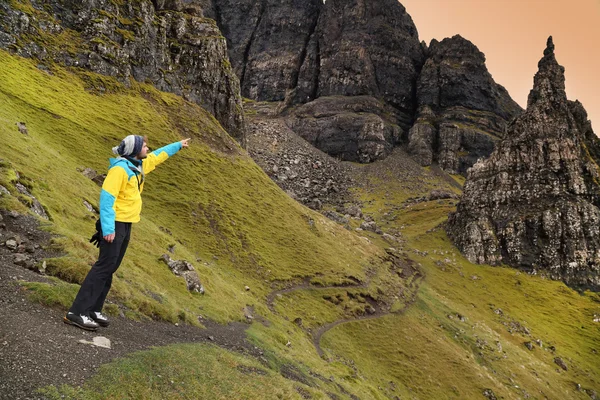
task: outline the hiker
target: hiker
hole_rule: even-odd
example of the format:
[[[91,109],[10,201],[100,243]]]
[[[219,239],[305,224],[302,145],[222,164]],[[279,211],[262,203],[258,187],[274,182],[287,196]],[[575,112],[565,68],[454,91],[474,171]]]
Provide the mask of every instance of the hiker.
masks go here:
[[[145,175],[154,170],[156,166],[175,154],[182,148],[188,147],[189,138],[167,145],[148,154],[147,137],[129,135],[117,146],[111,150],[119,157],[110,159],[110,165],[100,193],[100,219],[96,224],[97,232],[90,241],[95,243],[99,248],[99,257],[86,276],[70,309],[64,318],[64,322],[86,330],[96,330],[98,326],[107,327],[110,320],[101,312],[112,282],[112,276],[120,265],[129,243],[132,223],[139,222],[142,205],[141,194],[144,185]]]

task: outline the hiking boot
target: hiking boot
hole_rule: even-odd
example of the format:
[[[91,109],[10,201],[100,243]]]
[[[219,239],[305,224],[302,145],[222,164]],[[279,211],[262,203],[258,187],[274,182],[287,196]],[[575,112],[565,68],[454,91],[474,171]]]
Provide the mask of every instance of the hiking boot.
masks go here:
[[[96,331],[99,325],[99,324],[95,322],[86,315],[78,315],[71,312],[68,312],[66,316],[62,319],[65,323],[76,326],[82,329],[92,331]]]
[[[92,312],[90,315],[93,320],[99,325],[102,327],[108,327],[110,322],[108,318],[100,312]]]

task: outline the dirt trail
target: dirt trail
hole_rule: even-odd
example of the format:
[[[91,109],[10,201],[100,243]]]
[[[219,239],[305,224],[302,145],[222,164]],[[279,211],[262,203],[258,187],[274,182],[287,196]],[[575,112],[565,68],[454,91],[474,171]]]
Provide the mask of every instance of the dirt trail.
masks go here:
[[[274,306],[274,302],[275,298],[286,293],[290,293],[295,291],[308,289],[313,290],[338,289],[363,288],[367,288],[370,281],[360,284],[352,284],[332,285],[328,286],[316,285],[311,285],[310,282],[314,277],[306,277],[301,284],[291,286],[287,288],[274,291],[270,293],[267,297],[267,305],[270,311],[276,313]]]
[[[175,343],[196,342],[212,343],[234,351],[242,352],[256,356],[260,354],[259,350],[246,341],[245,329],[250,325],[242,323],[232,323],[228,325],[221,325],[208,321],[203,321],[206,329],[185,325],[176,326],[168,323],[152,322],[138,322],[119,317],[113,318],[109,328],[101,328],[96,332],[88,332],[62,323],[64,310],[45,307],[27,300],[25,290],[18,281],[40,281],[51,282],[47,278],[13,263],[15,254],[4,246],[0,246],[0,399],[38,399],[43,397],[36,393],[37,389],[49,385],[81,385],[96,372],[99,366],[132,352]],[[20,216],[13,219],[4,215],[4,228],[0,227],[0,242],[4,243],[10,235],[17,233],[22,237],[32,238],[28,243],[48,239],[47,234],[37,230],[37,222],[33,217]],[[91,342],[94,336],[104,336],[111,341],[111,349],[78,343],[81,339]]]
[[[324,353],[321,347],[320,342],[323,335],[330,330],[339,325],[346,323],[373,319],[392,314],[402,314],[410,305],[414,303],[420,284],[424,276],[422,272],[417,270],[414,274],[408,287],[412,296],[401,309],[393,312],[388,311],[382,308],[380,304],[371,299],[367,298],[374,311],[370,314],[337,320],[319,327],[316,332],[312,335],[312,340],[319,356],[323,356]],[[348,289],[351,288],[368,288],[370,280],[362,284],[350,285],[317,286],[309,284],[312,277],[306,277],[302,283],[287,288],[274,291],[267,296],[267,307],[275,314],[274,302],[278,295],[289,293],[300,290]]]
[[[318,354],[322,357],[324,354],[320,344],[322,336],[330,330],[339,325],[347,323],[380,318],[392,314],[398,315],[404,313],[409,306],[413,304],[416,298],[416,294],[420,285],[421,280],[423,279],[423,275],[419,274],[417,278],[412,281],[411,286],[414,284],[414,287],[411,287],[412,291],[412,296],[401,309],[393,312],[385,311],[378,307],[375,308],[375,312],[372,314],[361,316],[354,318],[343,319],[321,326],[315,333],[312,340]]]

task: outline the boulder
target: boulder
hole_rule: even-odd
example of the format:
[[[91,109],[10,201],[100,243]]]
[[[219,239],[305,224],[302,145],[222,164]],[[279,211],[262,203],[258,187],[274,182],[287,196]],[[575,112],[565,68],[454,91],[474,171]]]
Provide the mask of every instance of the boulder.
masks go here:
[[[183,277],[185,280],[189,291],[197,292],[203,294],[205,290],[201,282],[195,269],[190,263],[184,260],[173,260],[168,254],[164,254],[161,256],[161,260],[164,261],[174,274]]]

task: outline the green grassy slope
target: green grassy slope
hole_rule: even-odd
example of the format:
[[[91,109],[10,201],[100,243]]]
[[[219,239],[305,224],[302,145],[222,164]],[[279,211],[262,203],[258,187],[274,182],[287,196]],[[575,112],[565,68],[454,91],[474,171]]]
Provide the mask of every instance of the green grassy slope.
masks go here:
[[[520,398],[587,399],[600,391],[600,323],[593,321],[600,313],[600,296],[596,293],[578,293],[561,283],[522,273],[514,269],[471,264],[452,246],[443,229],[443,223],[454,208],[455,200],[437,200],[399,207],[406,198],[422,194],[432,188],[425,186],[420,190],[406,190],[411,187],[416,188],[409,180],[375,183],[367,190],[361,188],[356,191],[368,206],[366,211],[374,214],[384,230],[395,228],[401,231],[406,241],[405,247],[414,261],[420,265],[425,276],[414,305],[402,315],[395,315],[371,321],[346,324],[329,332],[323,339],[323,346],[331,357],[351,363],[371,381],[378,381],[382,397],[419,398],[481,398],[486,393],[494,393],[497,398],[516,399]],[[555,361],[556,357],[562,359],[568,368],[565,372]],[[417,180],[427,183],[429,178],[425,174]]]
[[[456,204],[450,199],[405,205],[407,199],[425,195],[432,189],[458,190],[427,168],[402,176],[403,168],[386,170],[386,162],[362,167],[364,180],[354,191],[384,231],[400,231],[405,243],[392,245],[408,255],[424,274],[415,302],[402,313],[395,313],[411,302],[414,287],[399,276],[383,250],[391,245],[370,232],[361,232],[362,238],[289,199],[254,163],[203,109],[174,96],[134,82],[127,89],[113,80],[86,72],[52,66],[50,74],[36,68],[36,63],[0,52],[0,183],[11,191],[11,196],[0,196],[0,206],[26,212],[28,200],[15,189],[17,180],[28,187],[52,217],[43,227],[59,235],[53,242],[66,256],[48,260],[48,272],[57,277],[52,284],[25,284],[35,300],[66,309],[98,251],[89,242],[95,216],[84,208],[83,199],[97,206],[99,187],[78,171],[86,166],[105,173],[111,148],[129,133],[148,134],[152,148],[192,136],[191,149],[183,150],[147,177],[142,221],[134,227],[132,243],[109,296],[111,313],[122,312],[133,318],[150,318],[197,324],[199,315],[223,322],[245,319],[243,309],[250,306],[269,323],[252,323],[247,332],[249,339],[264,350],[263,361],[208,345],[178,345],[141,352],[103,367],[83,388],[47,388],[49,398],[237,398],[300,398],[381,399],[482,398],[487,389],[498,398],[588,398],[592,390],[600,391],[600,325],[592,320],[600,311],[600,297],[590,293],[578,294],[560,283],[522,274],[513,269],[471,265],[453,248],[440,226]],[[174,276],[158,258],[175,244],[174,258],[192,261],[206,289],[206,295],[189,294],[182,279]],[[368,316],[369,304],[375,299],[386,307],[374,318],[342,323],[325,332],[320,343],[325,355],[320,358],[313,342],[314,333],[325,324]],[[15,123],[26,122],[30,135],[19,134]],[[559,356],[569,367],[565,372],[553,360]],[[533,351],[523,346],[531,341]]]
[[[367,266],[386,267],[379,260],[383,251],[320,215],[298,204],[283,193],[221,128],[212,116],[200,108],[177,97],[134,82],[127,89],[112,79],[73,69],[67,70],[54,65],[49,73],[36,68],[36,62],[0,52],[0,160],[0,183],[11,191],[11,196],[0,196],[0,206],[26,212],[28,200],[16,190],[16,182],[24,184],[46,209],[51,219],[42,226],[58,236],[52,245],[66,254],[48,261],[48,272],[57,277],[53,284],[25,283],[36,300],[65,309],[70,305],[81,281],[97,256],[97,249],[87,242],[93,231],[95,215],[84,208],[84,200],[97,207],[99,187],[79,171],[86,166],[105,173],[112,148],[128,133],[148,134],[153,149],[191,135],[192,144],[147,176],[141,222],[135,226],[127,255],[113,282],[108,311],[113,314],[121,312],[133,318],[151,318],[199,325],[198,317],[203,316],[222,323],[244,319],[244,307],[254,306],[255,315],[265,315],[274,320],[269,327],[258,328],[253,339],[260,345],[271,346],[269,359],[275,370],[285,363],[297,363],[286,352],[305,354],[312,368],[331,368],[318,357],[310,339],[291,323],[278,316],[270,316],[265,300],[272,287],[320,275],[322,284],[366,280]],[[158,258],[174,245],[173,258],[189,260],[195,266],[206,289],[206,295],[188,293],[182,278],[175,277]],[[24,136],[17,129],[16,122],[26,122],[29,134]],[[294,342],[294,348],[285,347],[290,337]],[[336,385],[330,384],[332,393],[341,391]]]

